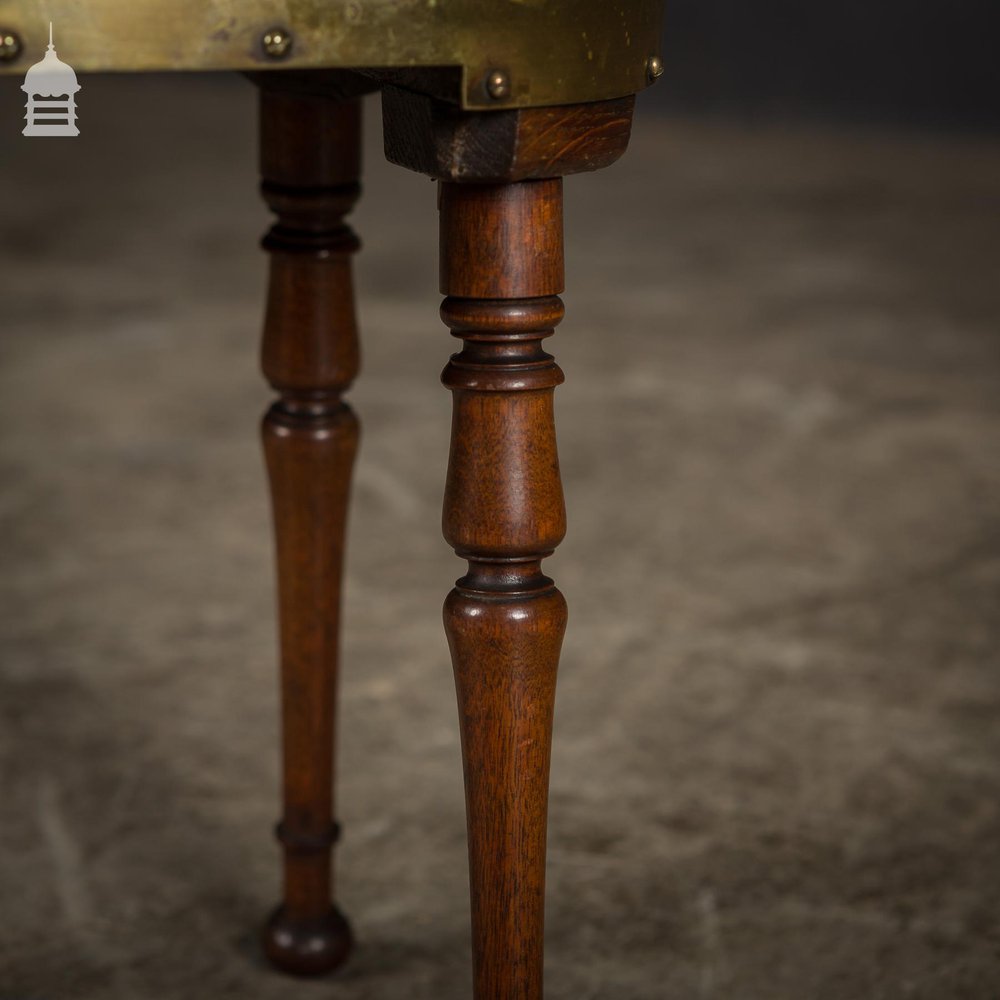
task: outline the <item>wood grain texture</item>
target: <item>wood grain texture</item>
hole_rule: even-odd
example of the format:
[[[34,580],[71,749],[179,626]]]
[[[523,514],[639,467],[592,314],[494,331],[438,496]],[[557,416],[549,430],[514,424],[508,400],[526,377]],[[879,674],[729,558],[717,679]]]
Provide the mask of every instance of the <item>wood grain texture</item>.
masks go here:
[[[507,182],[551,178],[597,170],[610,165],[627,150],[635,101],[632,96],[596,103],[476,112],[464,111],[447,102],[397,87],[387,86],[382,89],[385,156],[392,162],[446,182]]]
[[[351,944],[350,927],[333,902],[331,849],[339,834],[334,818],[334,733],[343,555],[351,473],[358,441],[358,421],[341,396],[356,376],[360,364],[349,259],[359,242],[343,220],[358,198],[360,103],[263,88],[260,117],[262,194],[278,218],[262,241],[270,256],[270,273],[261,357],[263,373],[280,396],[263,418],[263,443],[270,483],[275,533],[280,627],[284,815],[276,830],[284,855],[284,899],[263,930],[264,952],[279,967],[302,975],[327,971],[344,961]]]
[[[454,398],[452,437],[443,513],[443,535],[470,567],[445,601],[444,618],[457,686],[467,802],[475,1000],[538,1000],[542,997],[545,861],[549,762],[557,664],[567,618],[566,602],[540,566],[566,532],[551,400],[563,374],[541,345],[564,315],[559,297],[563,280],[561,179],[502,186],[441,185],[442,319],[464,344],[441,376]]]
[[[481,299],[528,298],[555,295],[563,290],[564,277],[561,181],[553,180],[532,184],[495,184],[470,186],[461,198],[447,195],[450,185],[443,185],[440,204],[441,229],[449,236],[440,246],[440,289],[442,293],[460,298]]]

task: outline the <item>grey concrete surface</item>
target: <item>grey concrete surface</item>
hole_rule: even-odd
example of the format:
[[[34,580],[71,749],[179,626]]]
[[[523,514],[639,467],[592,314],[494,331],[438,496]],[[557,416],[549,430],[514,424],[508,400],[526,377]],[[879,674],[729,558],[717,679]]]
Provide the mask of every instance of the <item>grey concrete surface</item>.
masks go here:
[[[568,377],[556,398],[570,535],[550,564],[572,613],[560,676],[551,808],[547,972],[549,1000],[822,1000],[1000,997],[1000,312],[1000,143],[969,138],[744,128],[641,116],[632,151],[615,169],[568,181],[568,317],[551,344]],[[357,265],[365,367],[351,398],[364,423],[349,547],[341,729],[339,895],[356,928],[360,947],[344,972],[321,982],[291,981],[263,967],[254,927],[276,898],[277,727],[269,526],[255,424],[269,396],[255,368],[265,262],[255,243],[268,219],[255,194],[253,89],[238,78],[85,78],[78,140],[22,140],[17,80],[0,86],[0,976],[2,1000],[468,999],[470,978],[459,743],[440,603],[461,568],[438,529],[451,403],[437,379],[453,343],[437,317],[434,186],[383,163],[373,107],[366,198],[353,219],[367,246]]]

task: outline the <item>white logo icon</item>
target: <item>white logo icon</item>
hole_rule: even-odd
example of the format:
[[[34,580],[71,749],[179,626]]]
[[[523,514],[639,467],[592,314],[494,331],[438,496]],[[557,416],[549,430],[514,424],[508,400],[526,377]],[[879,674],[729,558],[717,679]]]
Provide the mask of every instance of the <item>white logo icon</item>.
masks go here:
[[[27,94],[26,115],[27,124],[22,133],[27,136],[76,136],[80,134],[76,124],[75,94],[81,89],[73,69],[58,59],[52,40],[52,25],[50,21],[50,36],[46,53],[42,60],[28,69],[21,89]]]

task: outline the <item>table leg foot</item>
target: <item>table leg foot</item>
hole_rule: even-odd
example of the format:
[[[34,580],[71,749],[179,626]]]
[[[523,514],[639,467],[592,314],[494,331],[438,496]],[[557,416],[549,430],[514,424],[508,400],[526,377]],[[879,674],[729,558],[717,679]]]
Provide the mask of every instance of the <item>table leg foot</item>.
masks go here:
[[[262,930],[261,942],[265,955],[274,966],[289,973],[306,976],[319,975],[334,970],[344,962],[352,947],[353,937],[349,924],[338,908],[332,907],[322,916],[311,918],[296,917],[283,904],[274,910]]]

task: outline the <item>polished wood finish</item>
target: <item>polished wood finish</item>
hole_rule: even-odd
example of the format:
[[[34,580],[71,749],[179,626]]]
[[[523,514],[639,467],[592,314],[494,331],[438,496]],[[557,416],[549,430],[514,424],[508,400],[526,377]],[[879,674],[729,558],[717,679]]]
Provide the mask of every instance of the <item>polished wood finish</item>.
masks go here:
[[[279,967],[300,974],[322,973],[342,963],[352,945],[349,925],[332,902],[332,848],[339,830],[333,819],[334,731],[342,567],[350,478],[358,440],[358,421],[341,396],[357,374],[359,363],[350,260],[359,243],[343,220],[358,198],[360,115],[359,102],[272,89],[260,84],[261,193],[278,218],[262,241],[270,256],[270,273],[262,351],[262,369],[279,396],[263,420],[263,441],[271,489],[276,544],[279,605],[283,742],[283,817],[276,830],[284,853],[284,900],[265,926],[261,940],[267,956]]]
[[[626,151],[630,136],[635,97],[631,96],[585,104],[501,110],[485,113],[464,111],[445,101],[398,87],[383,87],[383,118],[385,153],[389,161],[438,179],[456,182],[510,182],[554,177],[597,170],[610,165]]]
[[[540,1000],[542,995],[543,925],[548,778],[556,672],[567,616],[565,600],[540,566],[565,535],[565,516],[553,422],[553,391],[564,376],[541,344],[563,317],[562,184],[561,179],[494,185],[442,184],[440,195],[442,319],[465,346],[447,365],[441,379],[453,393],[453,428],[443,515],[444,537],[470,566],[446,600],[444,617],[457,686],[467,802],[475,1000]]]
[[[445,601],[444,618],[456,681],[466,788],[475,1000],[542,1000],[547,799],[556,674],[567,617],[566,602],[541,567],[566,532],[554,426],[553,392],[564,376],[542,344],[563,318],[562,175],[605,167],[626,150],[633,100],[470,115],[430,98],[387,87],[384,121],[389,158],[439,179],[441,318],[463,344],[441,377],[453,394],[452,438],[443,513],[443,534],[469,568]],[[263,368],[281,396],[264,424],[277,527],[281,597],[285,739],[285,900],[264,933],[265,948],[276,963],[295,972],[321,971],[343,960],[351,933],[331,902],[328,846],[333,837],[331,745],[343,526],[358,425],[340,398],[358,368],[348,257],[357,244],[342,220],[357,195],[357,104],[344,97],[363,84],[351,79],[309,82],[264,91],[262,123],[264,194],[280,219],[265,241],[273,257]]]

